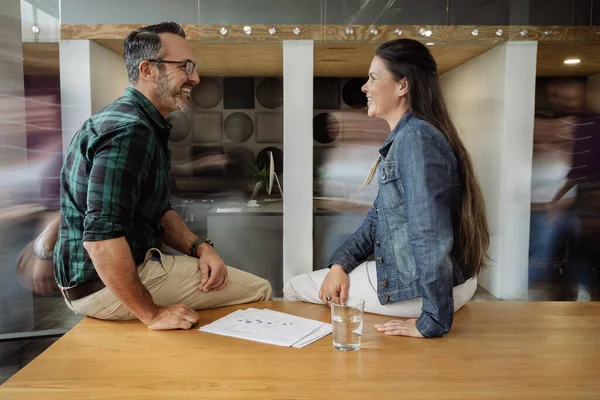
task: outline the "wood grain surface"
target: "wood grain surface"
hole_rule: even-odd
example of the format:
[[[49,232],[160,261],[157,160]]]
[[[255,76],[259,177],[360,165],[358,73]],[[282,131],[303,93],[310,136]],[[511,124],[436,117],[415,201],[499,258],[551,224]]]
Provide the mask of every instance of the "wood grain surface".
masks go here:
[[[366,314],[362,349],[358,352],[346,353],[333,349],[330,335],[302,349],[280,347],[201,332],[196,329],[239,308],[266,308],[324,321],[330,320],[328,307],[292,302],[265,302],[240,306],[201,311],[198,325],[189,331],[153,332],[139,322],[113,322],[85,319],[37,358],[0,387],[0,398],[13,400],[39,398],[46,400],[91,398],[146,399],[333,399],[405,398],[409,399],[597,399],[600,391],[597,369],[600,352],[600,303],[544,302],[490,302],[470,303],[457,313],[451,333],[440,339],[417,339],[385,336],[373,329],[373,324],[386,321],[388,317]]]

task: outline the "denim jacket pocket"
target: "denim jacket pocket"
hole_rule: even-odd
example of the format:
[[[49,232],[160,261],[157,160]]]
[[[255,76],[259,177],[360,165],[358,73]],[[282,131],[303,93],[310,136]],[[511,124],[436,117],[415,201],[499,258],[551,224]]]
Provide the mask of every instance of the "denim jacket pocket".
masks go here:
[[[379,184],[385,184],[392,181],[396,180],[400,177],[398,166],[398,161],[381,161],[378,167],[377,177]]]
[[[380,209],[384,210],[386,214],[391,214],[393,220],[398,219],[398,208],[404,204],[404,196],[402,190],[402,185],[400,181],[400,175],[397,161],[382,161],[378,167],[377,176],[379,186],[380,204]],[[387,221],[390,222],[401,222],[399,221]]]

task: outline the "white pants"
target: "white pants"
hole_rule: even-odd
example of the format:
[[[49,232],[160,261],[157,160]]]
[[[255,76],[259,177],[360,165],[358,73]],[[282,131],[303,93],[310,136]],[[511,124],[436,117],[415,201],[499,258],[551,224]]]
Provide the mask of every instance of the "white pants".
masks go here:
[[[361,264],[348,275],[350,280],[348,296],[362,298],[365,302],[365,312],[396,317],[417,318],[421,315],[422,298],[381,305],[377,296],[377,285],[376,264],[373,260]],[[318,295],[320,288],[329,269],[321,269],[311,273],[298,275],[287,282],[283,290],[285,301],[301,301],[319,304],[323,304]],[[477,287],[477,278],[471,278],[464,283],[453,288],[454,306],[454,311],[457,311],[473,297]]]

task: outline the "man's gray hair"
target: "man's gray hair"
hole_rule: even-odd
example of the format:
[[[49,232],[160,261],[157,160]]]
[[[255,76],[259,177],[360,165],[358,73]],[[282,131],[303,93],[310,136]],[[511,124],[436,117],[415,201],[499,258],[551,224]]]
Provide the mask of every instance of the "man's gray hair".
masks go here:
[[[131,32],[124,41],[124,58],[130,84],[136,84],[139,78],[139,65],[142,61],[152,59],[160,59],[164,54],[161,40],[159,34],[164,33],[169,33],[178,35],[185,38],[185,32],[179,24],[172,22],[164,22],[157,24],[143,27]]]

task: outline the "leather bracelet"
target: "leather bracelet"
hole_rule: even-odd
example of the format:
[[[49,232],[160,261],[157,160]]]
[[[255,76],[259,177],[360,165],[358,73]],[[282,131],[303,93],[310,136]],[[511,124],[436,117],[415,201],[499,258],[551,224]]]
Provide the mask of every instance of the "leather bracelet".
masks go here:
[[[193,243],[190,249],[190,253],[189,255],[193,257],[198,257],[196,253],[197,252],[197,248],[203,243],[207,243],[208,244],[212,247],[214,247],[214,245],[212,241],[207,238],[203,238],[205,239],[198,237]]]

